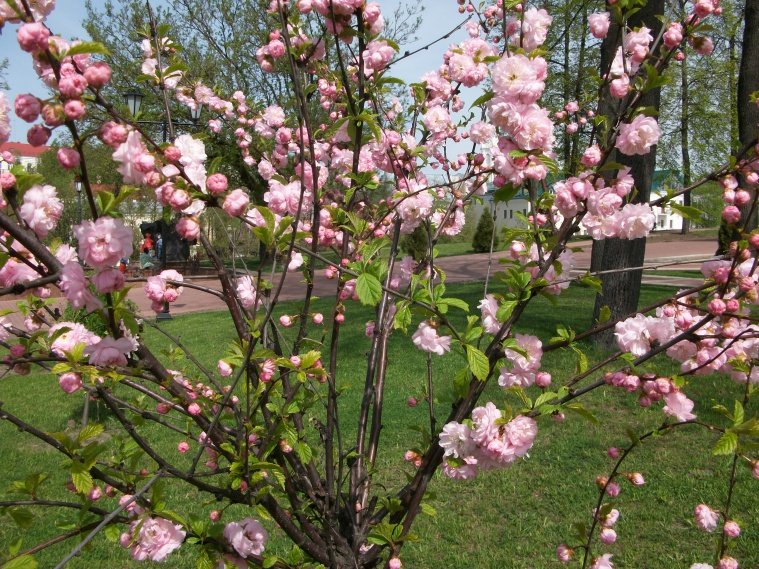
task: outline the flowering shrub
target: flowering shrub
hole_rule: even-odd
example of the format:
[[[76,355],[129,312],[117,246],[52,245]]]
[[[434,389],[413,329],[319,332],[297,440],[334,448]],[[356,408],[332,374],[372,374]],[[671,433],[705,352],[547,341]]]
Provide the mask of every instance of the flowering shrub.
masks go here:
[[[2,176],[0,285],[3,294],[24,293],[22,326],[3,317],[0,328],[8,369],[22,375],[37,365],[57,376],[63,397],[83,389],[107,405],[135,452],[126,457],[115,440],[98,441],[103,425],[87,425],[76,436],[47,434],[16,415],[9,400],[0,416],[65,455],[82,517],[83,546],[104,527],[122,527],[120,543],[135,560],[166,561],[178,547],[196,547],[199,567],[402,567],[401,552],[434,473],[465,481],[484,470],[510,467],[527,458],[544,420],[562,420],[566,409],[589,415],[577,398],[606,385],[633,393],[642,409],[661,404],[661,428],[634,435],[628,448],[609,450],[614,470],[597,478],[599,496],[588,527],[555,551],[559,560],[597,569],[613,567],[612,555],[602,548],[615,542],[618,511],[608,500],[620,495],[622,478],[642,486],[644,474],[619,469],[641,441],[685,425],[700,425],[720,434],[714,452],[732,456],[731,487],[737,466],[747,465],[759,479],[756,445],[759,424],[746,408],[758,376],[759,341],[750,310],[759,300],[756,266],[759,233],[744,232],[727,256],[704,265],[704,284],[619,321],[601,322],[581,336],[563,326],[551,340],[521,333],[518,325],[528,303],[541,295],[557,301],[576,278],[569,238],[582,227],[596,240],[645,238],[656,222],[650,204],[633,201],[636,180],[620,159],[649,153],[661,136],[658,122],[641,107],[641,94],[656,87],[670,60],[691,45],[701,54],[712,51],[703,22],[720,8],[715,0],[700,0],[659,36],[646,27],[625,27],[634,2],[618,2],[610,12],[590,16],[588,34],[604,39],[612,24],[621,28],[621,41],[610,67],[600,75],[602,99],[617,101],[609,115],[575,101],[554,113],[540,103],[549,73],[543,47],[552,18],[545,10],[501,1],[460,7],[475,16],[466,25],[469,38],[449,48],[440,67],[411,86],[408,114],[393,96],[389,71],[399,48],[383,34],[384,21],[378,4],[364,0],[270,0],[271,31],[256,57],[263,70],[289,73],[295,108],[263,107],[245,93],[223,94],[190,79],[177,57],[178,45],[154,32],[143,41],[142,74],[183,106],[210,108],[206,137],[230,135],[243,164],[265,183],[260,196],[239,182],[233,170],[209,158],[203,137],[182,134],[161,145],[105,99],[111,72],[97,44],[65,41],[44,25],[54,0],[1,0],[0,22],[16,25],[18,41],[51,94],[45,98],[25,93],[13,103],[17,116],[33,124],[26,137],[31,145],[45,144],[54,129],[66,129],[73,143],[57,152],[60,165],[80,175],[92,218],[73,227],[77,247],[45,241],[64,209],[54,187],[17,165]],[[134,233],[121,217],[119,206],[139,189],[151,190],[184,239],[199,241],[218,271],[220,289],[205,290],[226,300],[236,336],[211,371],[197,362],[185,371],[167,369],[143,336],[125,296],[130,286],[114,265],[132,254]],[[417,328],[407,340],[425,354],[429,371],[449,351],[460,357],[461,372],[451,381],[455,395],[447,421],[436,425],[431,370],[426,401],[433,419],[420,447],[405,456],[414,468],[407,484],[389,490],[373,482],[380,443],[389,337]],[[529,225],[512,235],[503,269],[463,329],[451,323],[449,311],[471,312],[467,302],[448,294],[433,251],[438,239],[462,231],[465,209],[493,184],[499,200],[508,201],[522,188],[549,185],[553,191],[531,192]],[[338,347],[352,302],[374,307],[375,318],[364,326],[371,341],[354,443],[343,443]],[[232,275],[226,272],[204,231],[211,208],[241,221],[287,268],[280,273]],[[746,149],[715,175],[724,188],[726,222],[739,223],[741,207],[754,204],[759,168],[755,147]],[[739,397],[719,409],[728,423],[703,423],[687,391],[690,376],[718,371],[741,385]],[[720,568],[739,566],[727,551],[741,531],[729,499],[721,509],[698,504],[694,523],[707,532],[722,530],[716,557]],[[156,483],[163,478],[181,481],[225,504],[202,521],[168,506]],[[118,195],[93,190],[82,148],[96,137],[108,147],[126,186]],[[569,119],[566,132],[582,132],[588,143],[578,171],[560,174],[554,153],[556,127]],[[144,279],[143,291],[157,313],[192,285],[174,270]],[[101,336],[44,308],[54,286],[70,304],[101,317],[107,333]],[[591,367],[578,340],[613,326],[620,352]],[[554,377],[541,367],[544,351],[563,348],[576,352],[581,363],[577,377]],[[305,284],[299,312],[274,317],[286,273],[299,272]],[[175,451],[193,457],[189,465],[153,441],[135,417],[182,435]],[[430,243],[422,260],[397,259],[400,238],[422,227]],[[313,312],[315,278],[332,279],[335,305],[330,315]],[[296,546],[288,560],[269,553],[266,542],[275,526]],[[680,373],[663,378],[647,369],[650,358],[663,353],[680,363]],[[9,102],[0,94],[0,141],[9,138]],[[246,506],[251,516],[222,523],[222,514],[231,503]],[[503,390],[498,402],[481,400],[485,386],[495,378]],[[467,115],[461,92],[476,88],[484,92]],[[120,502],[111,513],[90,506],[104,494]],[[470,143],[469,151],[453,157],[452,143]],[[83,120],[98,113],[106,117],[96,129]],[[32,562],[31,554],[15,552],[14,559]],[[337,263],[321,254],[336,251]],[[318,439],[307,427],[319,424]],[[328,266],[317,275],[316,260]]]

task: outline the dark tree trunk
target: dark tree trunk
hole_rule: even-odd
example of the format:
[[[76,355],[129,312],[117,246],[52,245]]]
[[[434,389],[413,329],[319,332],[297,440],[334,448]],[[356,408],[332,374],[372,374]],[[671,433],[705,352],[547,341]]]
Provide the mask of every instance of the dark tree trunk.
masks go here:
[[[759,105],[751,102],[750,97],[753,92],[759,90],[759,0],[746,0],[744,15],[744,28],[742,52],[738,78],[737,93],[738,126],[740,147],[743,148],[754,143],[759,135]],[[741,223],[745,221],[746,230],[750,231],[757,227],[757,213],[755,209],[751,219],[745,220],[742,215]],[[748,216],[750,205],[743,212],[743,216]]]
[[[594,320],[597,319],[603,306],[609,306],[612,319],[622,318],[637,309],[642,277],[642,270],[636,271],[625,271],[601,275],[602,293],[597,295],[594,311]],[[593,242],[591,265],[591,271],[606,271],[642,265],[644,259],[646,239],[624,240],[614,238]],[[617,152],[613,153],[611,159],[630,167],[637,191],[634,202],[641,203],[649,201],[656,159],[656,151],[655,147],[645,156],[625,156]],[[651,35],[656,38],[662,25],[657,18],[664,10],[664,0],[655,0],[646,4],[627,22],[630,28],[645,26],[652,30]],[[618,25],[613,24],[603,42],[601,50],[601,73],[606,73],[621,41],[622,32]],[[607,90],[599,105],[599,111],[610,118],[610,124],[614,124],[620,104],[611,98]],[[641,106],[649,106],[658,110],[660,101],[660,89],[653,89],[641,98]],[[603,346],[612,346],[614,342],[613,328],[595,336],[596,343]]]
[[[759,106],[749,100],[752,92],[759,90],[759,0],[746,0],[744,19],[743,47],[739,72],[737,92],[738,104],[738,127],[741,146],[745,146],[755,140],[759,134]]]
[[[575,83],[575,88],[574,99],[579,102],[582,102],[582,92],[585,79],[586,38],[588,34],[581,33],[580,44],[578,54],[577,75]],[[576,173],[579,165],[580,143],[580,130],[572,136],[572,143],[570,165],[569,172]],[[581,9],[582,13],[580,28],[583,31],[587,29],[588,23],[588,8],[586,3]]]
[[[689,144],[689,133],[690,123],[689,108],[690,102],[689,95],[688,72],[688,60],[686,59],[681,62],[681,145],[682,167],[682,182],[685,187],[691,185],[691,170]],[[684,217],[681,232],[683,235],[688,234],[690,227],[690,220]],[[687,206],[691,206],[691,192],[689,191],[683,194],[683,203]]]

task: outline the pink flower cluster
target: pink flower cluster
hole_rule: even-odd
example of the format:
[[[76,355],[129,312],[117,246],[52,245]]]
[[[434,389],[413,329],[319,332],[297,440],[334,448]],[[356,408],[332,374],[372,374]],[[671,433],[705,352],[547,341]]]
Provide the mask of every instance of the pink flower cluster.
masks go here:
[[[151,308],[156,312],[162,312],[164,308],[164,303],[174,303],[182,293],[184,289],[182,286],[175,283],[182,283],[184,279],[180,273],[171,269],[162,271],[159,275],[149,277],[144,287],[145,295],[152,301]]]
[[[180,547],[185,538],[186,534],[182,527],[164,518],[142,517],[131,522],[130,531],[121,535],[120,542],[121,546],[130,549],[132,558],[138,561],[150,560],[156,562],[164,562],[168,555]]]
[[[529,387],[535,383],[536,375],[540,369],[542,354],[542,343],[536,336],[516,334],[516,349],[504,349],[505,357],[508,365],[501,368],[498,381],[499,385],[505,388],[514,387]]]
[[[491,401],[484,406],[475,408],[472,413],[471,424],[454,422],[446,423],[441,432],[439,442],[445,457],[443,472],[448,477],[467,480],[475,477],[480,469],[484,470],[510,466],[519,458],[524,457],[532,446],[537,433],[537,423],[527,416],[519,416],[503,424],[502,413]]]
[[[420,350],[438,355],[442,355],[450,350],[451,336],[439,336],[436,328],[432,326],[426,321],[422,321],[419,325],[417,331],[413,334],[412,339],[415,346]]]

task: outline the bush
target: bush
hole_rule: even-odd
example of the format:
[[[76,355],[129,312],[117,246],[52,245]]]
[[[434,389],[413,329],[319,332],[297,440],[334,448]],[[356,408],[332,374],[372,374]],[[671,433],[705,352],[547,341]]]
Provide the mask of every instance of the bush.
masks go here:
[[[497,234],[493,235],[494,229],[494,224],[491,210],[488,207],[482,214],[477,225],[472,243],[472,247],[475,252],[481,253],[490,251],[492,240],[493,249],[497,248],[499,240]]]
[[[404,252],[412,257],[415,261],[420,261],[426,256],[429,249],[429,240],[425,225],[420,225],[409,235],[405,236],[401,242],[401,246]]]

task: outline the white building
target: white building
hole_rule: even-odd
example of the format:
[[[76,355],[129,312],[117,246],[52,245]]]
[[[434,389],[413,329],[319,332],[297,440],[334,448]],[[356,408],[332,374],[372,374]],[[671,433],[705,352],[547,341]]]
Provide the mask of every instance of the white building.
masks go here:
[[[16,163],[24,166],[27,171],[34,171],[40,160],[40,156],[49,150],[50,146],[42,146],[36,147],[26,143],[8,142],[0,145],[0,171],[5,171],[10,169],[11,165],[1,157],[6,152],[8,152],[16,157]]]

